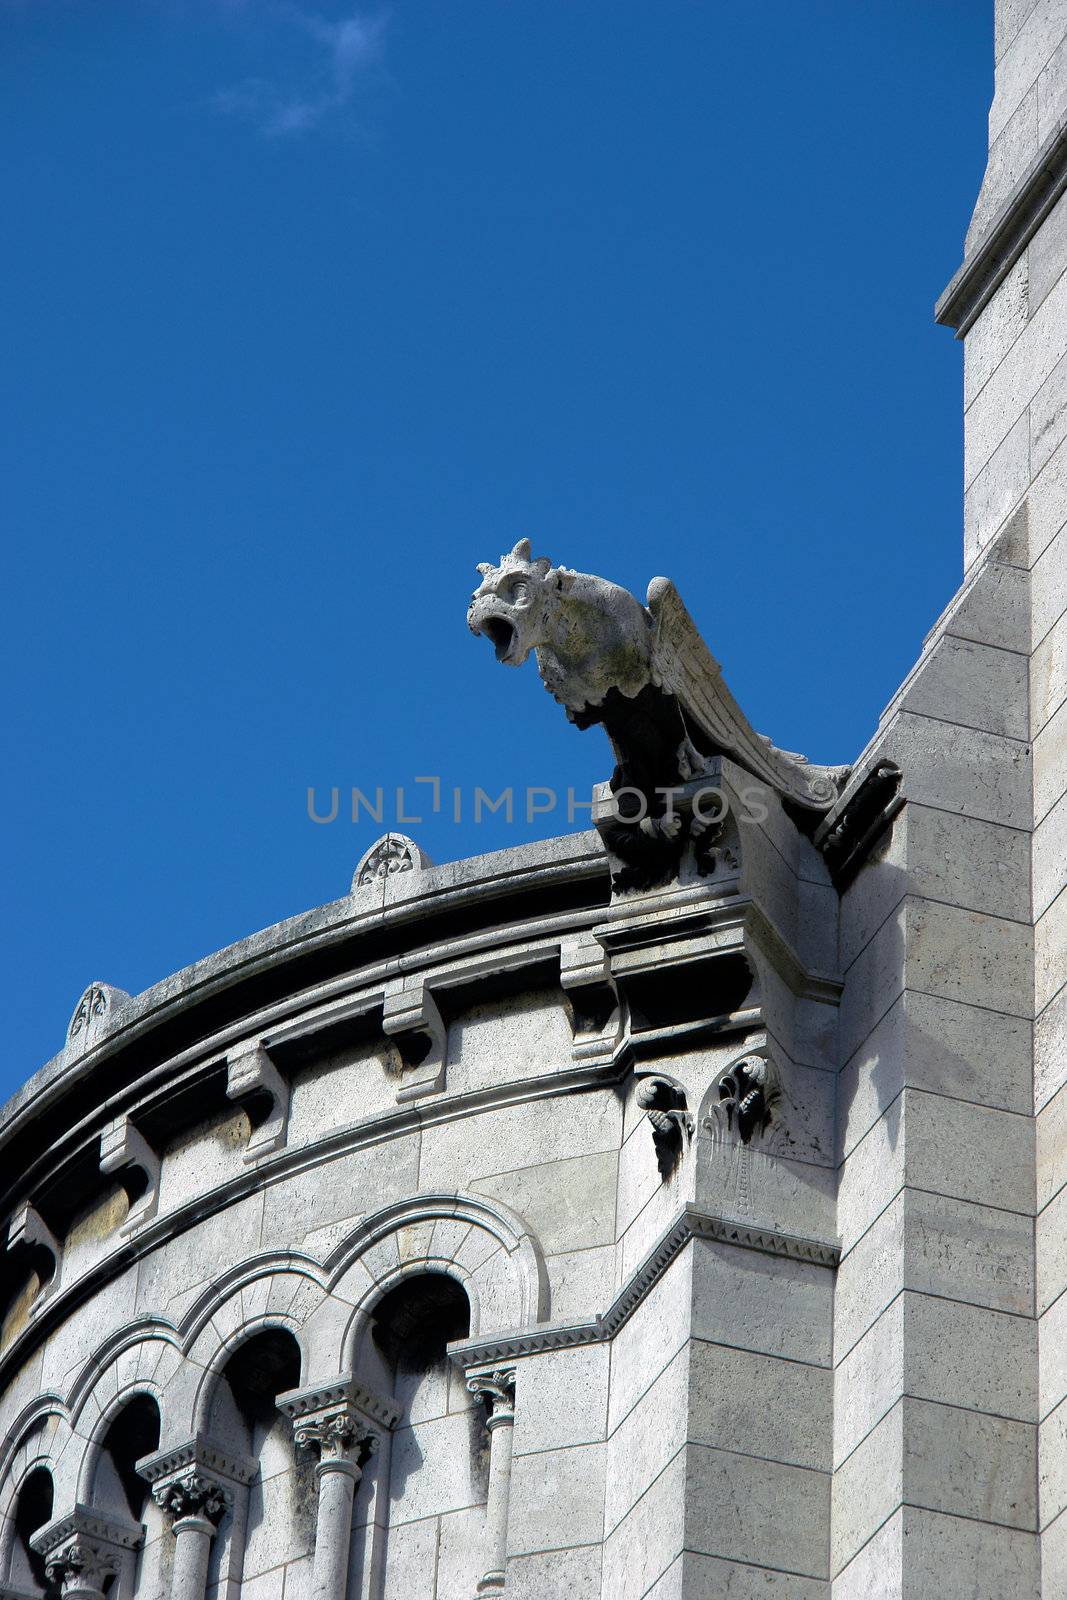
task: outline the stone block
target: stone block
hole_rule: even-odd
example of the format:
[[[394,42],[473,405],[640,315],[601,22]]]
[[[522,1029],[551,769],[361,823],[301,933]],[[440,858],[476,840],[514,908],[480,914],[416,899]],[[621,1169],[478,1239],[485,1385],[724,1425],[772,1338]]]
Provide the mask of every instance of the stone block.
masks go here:
[[[483,1507],[452,1513],[440,1517],[437,1552],[435,1593],[440,1596],[474,1597],[480,1580],[490,1564]],[[422,1583],[426,1582],[428,1572],[423,1574]]]
[[[1067,699],[1067,616],[1061,615],[1045,635],[1034,651],[1030,669],[1030,690],[1032,725],[1035,736]]]
[[[1003,77],[998,73],[999,103],[1005,109],[995,123],[997,131],[991,138],[985,176],[965,242],[966,254],[971,254],[992,229],[1009,198],[1025,174],[1037,150],[1038,108],[1037,83],[1033,80],[1028,91],[1019,99],[1005,92]]]
[[[447,1066],[449,1093],[457,1093],[503,1082],[527,1079],[539,1073],[555,1072],[561,1062],[569,1062],[572,1048],[572,1034],[561,994],[534,990],[523,994],[470,1007],[448,1023]]]
[[[908,888],[905,872],[907,845],[906,812],[884,837],[874,857],[868,861],[841,897],[839,928],[839,966],[845,973],[903,898]]]
[[[1057,448],[1049,461],[1035,477],[1030,487],[1027,499],[1028,542],[1032,561],[1036,562],[1067,521],[1067,440]],[[1060,294],[1062,286],[1067,286],[1067,272],[1057,286],[1056,293]]]
[[[1067,1092],[1061,1089],[1038,1113],[1036,1119],[1036,1187],[1037,1209],[1041,1210],[1054,1196],[1067,1180]]]
[[[839,1174],[837,1218],[838,1234],[843,1250],[849,1251],[863,1236],[904,1186],[905,1133],[904,1128],[905,1098],[902,1092],[889,1106],[845,1159]]]
[[[389,1527],[388,1554],[384,1575],[383,1600],[409,1600],[423,1592],[427,1573],[435,1571],[438,1528],[437,1518],[433,1517],[421,1521],[395,1524]]]
[[[914,1089],[905,1090],[906,1182],[913,1187],[988,1206],[1029,1213],[1034,1211],[1035,1179],[1033,1127],[1030,1117],[976,1105]]]
[[[904,1585],[903,1524],[905,1508],[901,1507],[888,1519],[835,1577],[831,1588],[832,1600],[903,1600],[906,1592]]]
[[[832,1374],[824,1368],[694,1340],[690,1346],[688,1360],[688,1435],[690,1442],[740,1452],[785,1464],[828,1470],[830,1465],[832,1396]],[[684,1350],[675,1361],[685,1361]]]
[[[694,1242],[680,1252],[616,1335],[610,1346],[610,1382],[608,1406],[608,1432],[610,1436],[689,1338],[691,1306],[695,1322],[694,1252],[699,1247]]]
[[[903,1512],[903,1547],[906,1557],[904,1600],[928,1600],[932,1596],[952,1600],[1038,1600],[1041,1586],[1039,1541],[1034,1533],[1003,1527],[992,1522],[942,1514],[931,1510],[907,1506]]]
[[[1067,1294],[1060,1294],[1045,1311],[1038,1322],[1039,1370],[1039,1414],[1043,1419],[1067,1397]]]
[[[1052,626],[1067,608],[1067,530],[1060,528],[1036,560],[1031,576],[1032,636],[1034,647],[1038,645]]]
[[[1035,1005],[1038,1013],[1044,1010],[1062,986],[1067,967],[1067,893],[1061,892],[1037,921],[1034,932]]]
[[[1029,313],[1029,275],[1025,252],[1009,271],[981,314],[967,332],[964,342],[964,404],[968,407],[1025,328]]]
[[[602,1537],[604,1509],[604,1444],[592,1444],[516,1457],[513,1462],[508,1535],[508,1556],[529,1554],[596,1542]]]
[[[1044,0],[1035,5],[1032,0],[1013,0],[1006,18],[998,18],[996,91],[989,115],[989,140],[995,144],[1019,106],[1036,84],[1055,42],[1054,30],[1050,25],[1056,16],[1055,9]],[[1005,42],[1005,34],[1013,22],[1014,28],[1009,41]]]
[[[693,1444],[687,1447],[687,1492],[685,1512],[685,1546],[687,1550],[815,1578],[826,1576],[830,1483],[828,1473],[756,1460],[741,1454]]]
[[[929,717],[921,717],[901,711],[885,734],[884,753],[908,773],[907,794],[914,802],[1018,828],[1030,828],[1031,813],[1029,748],[1026,744],[974,729],[950,725]]]
[[[1035,1261],[1037,1292],[1037,1312],[1040,1316],[1067,1287],[1067,1188],[1060,1188],[1037,1217],[1035,1227]]]
[[[835,1469],[842,1464],[892,1409],[905,1391],[904,1370],[904,1310],[906,1296],[902,1293],[896,1296],[867,1331],[848,1352],[834,1370],[833,1447],[832,1456]]]
[[[423,1128],[418,1185],[425,1190],[469,1189],[476,1180],[551,1162],[619,1148],[621,1129],[621,1109],[616,1095],[606,1092],[539,1099],[533,1102],[500,1106],[493,1110],[491,1139],[481,1117],[464,1118]]]
[[[830,1573],[835,1576],[848,1564],[900,1505],[903,1497],[904,1447],[903,1401],[898,1400],[835,1471],[832,1482],[832,1512],[830,1546]]]
[[[930,901],[908,899],[906,923],[906,984],[929,994],[1022,1017],[1033,1016],[1030,983],[1032,948],[1031,928],[1020,923]]]
[[[1037,1350],[1037,1324],[1031,1319],[906,1290],[901,1297],[903,1389],[908,1396],[1032,1424],[1037,1418],[1036,1354]]]
[[[552,1596],[565,1596],[569,1600],[601,1600],[601,1548],[597,1545],[586,1546],[511,1558],[507,1562],[506,1591],[509,1600],[546,1600]]]
[[[1037,1427],[969,1410],[906,1398],[903,1402],[905,1493],[907,1501],[935,1511],[1027,1530],[1036,1526]]]
[[[946,634],[935,643],[902,695],[901,708],[905,712],[939,718],[952,723],[1021,740],[1028,738],[1027,697],[1027,668],[1025,658],[1016,652],[1001,650]]]
[[[1043,147],[1062,127],[1067,114],[1067,40],[1061,40],[1060,45],[1047,60],[1038,79],[1038,138]],[[1056,11],[1051,11],[1061,31],[1063,24]]]
[[[839,1042],[842,1058],[848,1060],[894,1003],[904,987],[904,930],[906,914],[905,905],[903,900],[882,924],[847,971],[840,1005]]]
[[[1033,312],[1027,325],[968,408],[965,417],[965,484],[970,486],[1045,382],[1063,353],[1062,330],[1067,312],[1067,276],[1053,286],[1040,306]],[[1032,97],[1032,113],[1036,123],[1036,89]]]
[[[1062,275],[1067,258],[1067,192],[1059,199],[1029,243],[1028,252],[1029,304],[1034,311],[1038,308]]]
[[[647,1600],[827,1600],[827,1585],[823,1580],[803,1578],[791,1572],[780,1573],[765,1567],[726,1561],[688,1551],[679,1561],[682,1577],[680,1590],[668,1586],[675,1567],[660,1581],[667,1584],[662,1593],[658,1585],[648,1592]]]
[[[686,1546],[684,1513],[686,1498],[692,1488],[687,1473],[687,1450],[682,1448],[604,1543],[602,1591],[604,1596],[618,1596],[622,1600],[646,1596],[656,1581],[666,1573]]]
[[[606,1311],[614,1293],[615,1279],[615,1251],[613,1245],[546,1257],[546,1269],[549,1281],[552,1316],[557,1321],[589,1320]]]
[[[1004,649],[1029,653],[1031,642],[1030,576],[1021,566],[1009,564],[1009,555],[998,547],[978,569],[951,607],[944,624],[944,631],[953,636]]]
[[[980,913],[1026,922],[1030,915],[1029,833],[911,803],[906,810],[906,847],[907,885],[909,893]]]
[[[391,1456],[391,1482],[403,1484],[403,1496],[393,1504],[392,1520],[415,1521],[437,1514],[461,1510],[484,1502],[484,1487],[474,1469],[470,1445],[471,1425],[468,1414],[460,1413],[428,1420],[415,1425],[398,1427],[392,1435]]]
[[[1044,1528],[1056,1520],[1067,1508],[1067,1401],[1063,1401],[1045,1417],[1039,1428],[1039,1486],[1040,1527]]]
[[[826,1268],[701,1239],[689,1247],[692,1254],[692,1337],[821,1366],[830,1365],[833,1274]],[[614,1391],[608,1405],[614,1406]]]
[[[516,1455],[604,1440],[606,1430],[610,1347],[606,1342],[592,1345],[549,1351],[523,1359],[516,1406],[514,1449]]]
[[[614,1239],[618,1155],[614,1150],[547,1163],[477,1180],[470,1187],[470,1191],[499,1201],[521,1216],[547,1255],[611,1243]]]
[[[684,1345],[638,1402],[627,1414],[607,1442],[606,1455],[604,1517],[604,1533],[609,1536],[665,1469],[686,1442],[688,1428],[689,1350]]]
[[[993,543],[1030,484],[1030,421],[1025,410],[1007,437],[1002,440],[963,496],[963,555],[967,567]]]
[[[1022,1315],[1032,1315],[1034,1289],[1030,1218],[1019,1214],[905,1189],[843,1258],[838,1272],[835,1302],[834,1360],[840,1361],[878,1317],[902,1287]]]
[[[850,1152],[906,1084],[959,1099],[1019,1112],[1029,1110],[1031,1099],[1029,1051],[1030,1025],[1022,1019],[911,991],[899,999],[849,1061],[840,1075],[839,1109],[842,1156]]]
[[[1033,913],[1039,918],[1067,884],[1067,795],[1065,795],[1040,822],[1032,837],[1032,875]]]
[[[1034,1025],[1034,1093],[1035,1107],[1040,1110],[1067,1081],[1067,986],[1064,986],[1036,1017]]]
[[[835,1175],[832,1166],[784,1159],[773,1147],[769,1152],[712,1138],[707,1132],[698,1137],[696,1153],[697,1173],[694,1199],[702,1210],[756,1225],[815,1238],[832,1238],[835,1231]],[[829,1074],[811,1072],[810,1077],[829,1080],[828,1088],[834,1087]],[[787,1123],[782,1142],[786,1149],[793,1130]],[[786,1113],[789,1117],[800,1100],[795,1099]]]

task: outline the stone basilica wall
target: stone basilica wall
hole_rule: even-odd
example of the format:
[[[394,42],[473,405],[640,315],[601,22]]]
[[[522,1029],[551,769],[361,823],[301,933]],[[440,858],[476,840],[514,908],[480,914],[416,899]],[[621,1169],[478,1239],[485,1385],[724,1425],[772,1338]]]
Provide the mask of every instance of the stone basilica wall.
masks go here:
[[[764,750],[715,679],[725,754],[703,776],[725,799],[725,818],[701,834],[687,809],[670,871],[645,884],[623,872],[603,805],[594,831],[439,868],[394,835],[374,847],[344,899],[269,929],[133,998],[95,983],[77,1005],[63,1050],[7,1105],[0,1121],[0,1211],[7,1222],[0,1292],[0,1596],[128,1600],[601,1600],[1051,1600],[1067,1593],[1067,1136],[1067,850],[1067,454],[1067,0],[998,0],[990,162],[961,267],[938,308],[965,343],[966,576],[866,749],[818,812],[821,775]],[[485,573],[471,615],[506,660],[521,587],[570,581],[519,548]],[[681,605],[653,586],[657,634],[696,659]]]

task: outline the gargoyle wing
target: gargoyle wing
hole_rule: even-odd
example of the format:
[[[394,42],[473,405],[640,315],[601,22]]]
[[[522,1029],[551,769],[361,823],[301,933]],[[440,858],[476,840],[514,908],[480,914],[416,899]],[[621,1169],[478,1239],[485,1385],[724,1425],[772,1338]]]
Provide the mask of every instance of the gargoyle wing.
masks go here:
[[[653,619],[652,674],[654,684],[675,696],[697,744],[706,749],[709,744],[776,790],[782,796],[811,811],[827,811],[839,797],[839,786],[833,769],[811,765],[803,756],[778,749],[766,737],[755,732],[725,684],[720,665],[710,653],[672,581],[658,576],[648,585],[647,604]]]

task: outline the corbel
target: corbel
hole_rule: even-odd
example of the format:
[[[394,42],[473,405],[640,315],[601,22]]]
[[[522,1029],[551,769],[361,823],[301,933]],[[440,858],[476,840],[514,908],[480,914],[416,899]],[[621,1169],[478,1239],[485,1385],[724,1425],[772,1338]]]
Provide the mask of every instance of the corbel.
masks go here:
[[[287,1138],[290,1097],[289,1087],[260,1041],[252,1041],[241,1045],[228,1053],[226,1060],[226,1097],[235,1102],[245,1102],[243,1108],[250,1117],[252,1131],[242,1156],[243,1162],[252,1163],[284,1146]]]
[[[43,1281],[31,1308],[31,1315],[35,1313],[47,1296],[51,1294],[58,1284],[62,1257],[62,1244],[49,1228],[35,1207],[29,1202],[25,1202],[12,1216],[8,1231],[7,1248],[9,1252],[21,1249],[39,1261],[42,1250],[52,1257],[52,1271],[50,1277]]]
[[[116,1174],[127,1195],[129,1206],[128,1214],[118,1230],[122,1237],[129,1237],[142,1224],[155,1215],[158,1203],[160,1168],[160,1159],[144,1137],[133,1125],[125,1114],[106,1124],[100,1139],[100,1168],[104,1174]]]
[[[402,1066],[402,1080],[397,1092],[397,1102],[404,1102],[441,1090],[445,1087],[447,1031],[425,977],[421,974],[409,974],[390,982],[385,988],[383,1008],[383,1030],[396,1047]]]
[[[584,1062],[606,1062],[613,1058],[623,1036],[622,1012],[616,986],[612,977],[608,954],[601,942],[589,931],[562,940],[560,946],[560,983],[570,1006],[574,1059]]]

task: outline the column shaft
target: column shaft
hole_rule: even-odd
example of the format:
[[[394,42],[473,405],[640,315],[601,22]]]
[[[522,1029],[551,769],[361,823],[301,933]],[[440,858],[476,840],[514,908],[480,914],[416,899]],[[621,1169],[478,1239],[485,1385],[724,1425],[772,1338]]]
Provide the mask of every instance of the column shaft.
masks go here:
[[[207,1517],[195,1514],[176,1519],[173,1529],[175,1540],[172,1586],[172,1600],[204,1600],[207,1582],[211,1543],[216,1527]]]
[[[340,1459],[325,1459],[316,1466],[318,1485],[318,1504],[313,1576],[313,1600],[346,1600],[354,1492],[362,1473],[354,1462]]]

